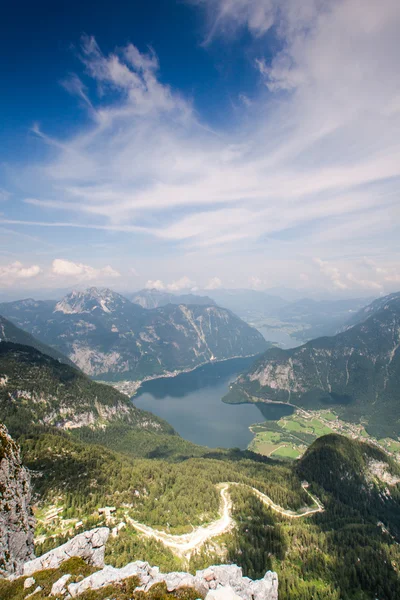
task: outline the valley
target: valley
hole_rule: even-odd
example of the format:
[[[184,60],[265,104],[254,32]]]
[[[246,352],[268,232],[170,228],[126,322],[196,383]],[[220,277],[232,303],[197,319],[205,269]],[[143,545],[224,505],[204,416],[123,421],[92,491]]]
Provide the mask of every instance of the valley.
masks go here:
[[[279,575],[279,600],[340,600],[343,596],[355,600],[368,600],[370,592],[389,600],[400,591],[398,580],[400,530],[398,441],[389,435],[373,438],[368,423],[344,418],[341,405],[301,406],[296,397],[271,399],[242,384],[254,369],[264,368],[265,358],[303,353],[302,347],[289,350],[274,348],[259,356],[215,360],[174,376],[156,377],[142,381],[132,399],[112,386],[96,382],[58,355],[54,358],[42,352],[35,339],[4,319],[0,347],[0,418],[21,446],[22,458],[31,476],[36,521],[34,550],[38,556],[92,528],[109,528],[110,536],[105,548],[107,564],[121,569],[132,559],[143,559],[167,571],[188,570],[191,574],[212,564],[237,563],[247,577],[257,580],[271,569]],[[82,316],[102,309],[101,321],[113,324],[113,302],[122,302],[118,319],[131,312],[130,305],[111,294],[104,296],[90,291],[90,304],[86,295],[74,297],[74,308]],[[379,331],[391,334],[380,346],[392,353],[388,377],[396,366],[393,328],[380,327]],[[69,315],[70,304],[62,303],[62,315]],[[335,370],[329,374],[329,383],[333,385]],[[339,335],[353,335],[355,328]],[[395,316],[386,310],[384,318]]]
[[[276,421],[267,421],[249,426],[255,437],[248,446],[250,450],[269,457],[287,459],[298,459],[303,455],[309,445],[319,437],[333,433],[338,433],[354,439],[368,442],[385,451],[400,463],[400,441],[393,438],[376,439],[368,433],[363,425],[343,421],[331,410],[307,411],[298,407],[292,415],[283,417]]]

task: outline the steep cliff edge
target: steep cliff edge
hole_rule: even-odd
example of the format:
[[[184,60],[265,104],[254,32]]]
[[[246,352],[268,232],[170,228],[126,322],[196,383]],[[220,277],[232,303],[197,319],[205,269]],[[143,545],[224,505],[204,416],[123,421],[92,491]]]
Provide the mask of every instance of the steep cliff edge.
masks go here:
[[[31,496],[30,478],[26,469],[22,466],[19,447],[10,436],[5,426],[0,423],[0,575],[15,574],[22,572],[23,564],[33,556],[33,540],[34,520],[30,504]]]

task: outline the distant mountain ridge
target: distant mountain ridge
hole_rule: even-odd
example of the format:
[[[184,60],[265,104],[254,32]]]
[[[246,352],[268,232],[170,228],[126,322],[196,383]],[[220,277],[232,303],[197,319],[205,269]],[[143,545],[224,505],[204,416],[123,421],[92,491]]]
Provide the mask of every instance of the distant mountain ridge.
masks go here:
[[[393,293],[375,300],[365,306],[358,311],[348,320],[343,329],[345,330],[351,327],[364,321],[378,312],[387,308],[391,303],[398,304],[400,300],[400,292],[396,292],[398,293]]]
[[[208,296],[199,295],[190,293],[182,294],[175,294],[155,289],[144,289],[137,292],[131,296],[132,302],[139,305],[143,308],[149,309],[158,308],[170,304],[175,304],[202,305],[209,306],[216,305],[216,302]]]
[[[333,405],[345,419],[365,423],[369,432],[379,437],[400,434],[400,296],[383,302],[377,310],[371,310],[372,316],[336,336],[319,338],[292,350],[269,349],[247,373],[239,378],[228,396],[226,401],[236,401],[240,398],[263,401],[279,401],[309,408],[319,408]]]
[[[221,289],[209,290],[208,292],[218,305],[225,307],[242,317],[255,313],[266,314],[275,314],[277,311],[288,303],[279,296],[268,294],[268,292],[258,290],[246,289]]]
[[[304,342],[316,338],[320,336],[333,335],[339,332],[345,325],[350,320],[372,300],[361,298],[337,300],[316,300],[308,298],[304,298],[284,306],[278,311],[277,315],[281,321],[294,324],[301,324],[305,327],[302,331],[298,331],[293,337]]]
[[[42,342],[65,354],[74,363],[86,373],[93,376],[117,380],[129,379],[136,380],[176,371],[187,370],[211,361],[259,354],[267,348],[268,344],[260,333],[228,310],[214,305],[180,305],[170,304],[154,309],[145,309],[109,289],[92,288],[80,292],[74,291],[57,303],[25,301],[0,304],[0,313],[19,327],[32,334]]]

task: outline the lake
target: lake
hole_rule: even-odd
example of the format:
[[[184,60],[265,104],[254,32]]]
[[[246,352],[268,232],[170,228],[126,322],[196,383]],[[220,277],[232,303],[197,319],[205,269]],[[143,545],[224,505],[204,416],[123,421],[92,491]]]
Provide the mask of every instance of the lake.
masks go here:
[[[302,342],[290,336],[290,334],[283,328],[274,328],[266,326],[261,326],[256,328],[260,331],[266,340],[273,342],[277,344],[284,349],[288,349],[300,346]]]
[[[190,372],[173,377],[161,378],[144,383],[132,399],[135,406],[153,413],[169,422],[182,437],[197,444],[224,448],[237,447],[245,450],[253,437],[249,429],[250,425],[267,420],[276,420],[293,412],[293,407],[277,404],[261,404],[262,412],[257,404],[241,404],[231,405],[223,403],[221,399],[228,391],[229,384],[236,379],[237,375],[249,368],[255,358],[235,359],[206,365]]]

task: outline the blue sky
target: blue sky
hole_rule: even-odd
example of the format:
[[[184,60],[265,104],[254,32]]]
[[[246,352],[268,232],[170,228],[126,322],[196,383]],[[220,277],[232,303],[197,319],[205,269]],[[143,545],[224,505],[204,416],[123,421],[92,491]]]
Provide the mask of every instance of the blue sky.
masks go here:
[[[149,286],[173,290],[221,287],[251,287],[263,290],[277,285],[349,295],[379,295],[399,288],[400,73],[398,69],[400,6],[397,0],[276,0],[157,0],[114,2],[9,4],[1,22],[2,77],[0,145],[0,287],[17,295],[28,290],[105,285],[126,290]]]

